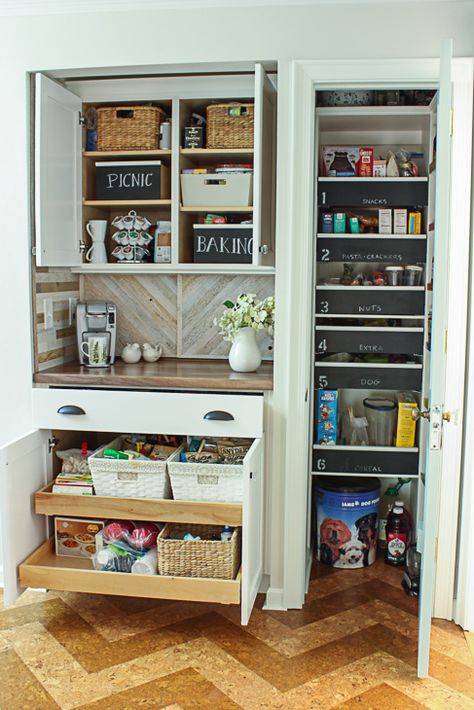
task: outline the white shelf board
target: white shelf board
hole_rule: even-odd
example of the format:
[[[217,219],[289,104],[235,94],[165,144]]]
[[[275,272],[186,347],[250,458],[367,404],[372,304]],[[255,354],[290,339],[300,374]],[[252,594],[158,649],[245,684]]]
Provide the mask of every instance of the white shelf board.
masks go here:
[[[142,157],[146,158],[157,157],[167,157],[171,156],[172,152],[170,149],[155,149],[151,150],[122,150],[100,151],[83,151],[82,155],[84,158],[101,160],[106,158],[133,157]]]
[[[363,452],[367,451],[374,452],[407,453],[418,453],[419,449],[418,447],[410,447],[376,446],[361,446],[339,445],[319,445],[313,444],[313,450],[336,451],[354,451]]]
[[[230,213],[249,213],[253,211],[254,207],[252,206],[180,206],[180,211],[186,213],[200,213],[204,212],[215,213],[227,212]]]
[[[324,318],[332,319],[336,318],[345,319],[368,319],[373,320],[375,316],[372,314],[356,314],[352,313],[346,314],[334,314],[328,313],[322,314],[317,312],[315,315],[317,319]],[[394,319],[424,320],[425,316],[424,314],[422,315],[393,315],[387,316],[387,318]]]
[[[317,238],[344,239],[352,239],[356,240],[367,239],[380,239],[381,241],[397,239],[422,240],[426,240],[426,234],[415,235],[406,233],[404,234],[390,234],[370,233],[364,234],[342,233],[317,233]]]
[[[422,369],[422,364],[414,363],[375,363],[341,362],[321,361],[315,360],[315,366],[320,366],[326,368],[351,368],[390,369],[394,368],[397,369]]]
[[[349,177],[318,177],[318,181],[323,182],[367,182],[371,183],[380,182],[390,183],[395,182],[395,183],[404,182],[404,183],[411,182],[427,182],[429,177],[367,177],[351,176]]]
[[[319,120],[320,131],[332,131],[336,132],[361,131],[375,133],[382,131],[401,132],[427,130],[429,120],[431,113],[429,106],[337,106],[333,107],[322,107],[316,108],[316,114]]]
[[[148,263],[142,264],[131,264],[109,263],[107,264],[84,264],[71,269],[71,273],[86,274],[176,274],[208,274],[212,273],[216,274],[255,275],[275,275],[275,267],[271,266],[256,266],[252,264],[153,264]]]
[[[346,326],[321,326],[320,328],[326,331],[349,332],[369,332],[373,333],[382,332],[405,332],[412,333],[425,331],[423,327],[398,327],[360,326]]]
[[[399,476],[395,474],[367,473],[359,474],[361,473],[347,472],[334,472],[326,471],[322,472],[312,471],[312,476],[337,477],[372,478],[376,478],[397,479]],[[405,478],[414,479],[414,480],[419,478],[419,474],[404,474],[401,477]]]
[[[389,291],[393,292],[410,291],[425,291],[425,286],[350,286],[338,285],[322,284],[316,286],[316,290],[329,290],[366,291],[368,290],[373,291]],[[360,317],[355,315],[354,315],[351,317]],[[396,316],[390,316],[391,319]]]

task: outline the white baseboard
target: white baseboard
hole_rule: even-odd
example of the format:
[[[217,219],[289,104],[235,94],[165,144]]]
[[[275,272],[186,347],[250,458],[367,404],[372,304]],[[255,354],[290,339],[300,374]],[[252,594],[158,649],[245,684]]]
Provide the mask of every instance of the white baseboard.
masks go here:
[[[282,588],[269,588],[266,595],[266,599],[263,608],[265,610],[282,610],[286,611],[287,608],[284,604],[284,596]]]

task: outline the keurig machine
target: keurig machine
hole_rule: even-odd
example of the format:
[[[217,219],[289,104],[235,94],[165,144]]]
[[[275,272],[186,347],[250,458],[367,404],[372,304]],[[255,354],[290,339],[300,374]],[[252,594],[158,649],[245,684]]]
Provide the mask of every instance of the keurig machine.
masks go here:
[[[100,302],[81,302],[77,304],[76,319],[78,354],[80,364],[89,367],[108,367],[114,363],[115,359],[116,337],[116,307],[114,303]]]

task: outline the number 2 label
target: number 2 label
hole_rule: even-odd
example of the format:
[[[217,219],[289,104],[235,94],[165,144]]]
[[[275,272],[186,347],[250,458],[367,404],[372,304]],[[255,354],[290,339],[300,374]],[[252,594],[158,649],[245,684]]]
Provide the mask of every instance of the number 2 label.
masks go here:
[[[321,253],[321,261],[329,261],[330,251],[330,250],[326,248],[322,248]]]

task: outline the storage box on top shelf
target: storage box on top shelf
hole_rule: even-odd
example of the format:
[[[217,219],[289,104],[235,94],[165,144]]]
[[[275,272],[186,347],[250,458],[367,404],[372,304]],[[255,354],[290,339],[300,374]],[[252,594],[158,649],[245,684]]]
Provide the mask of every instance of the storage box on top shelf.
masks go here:
[[[170,198],[170,180],[169,169],[159,161],[108,161],[95,163],[96,173],[96,188],[95,197],[99,200],[153,200]]]
[[[181,174],[181,180],[182,200],[183,206],[227,206],[232,207],[249,206],[253,205],[253,173],[207,173],[205,174]]]

